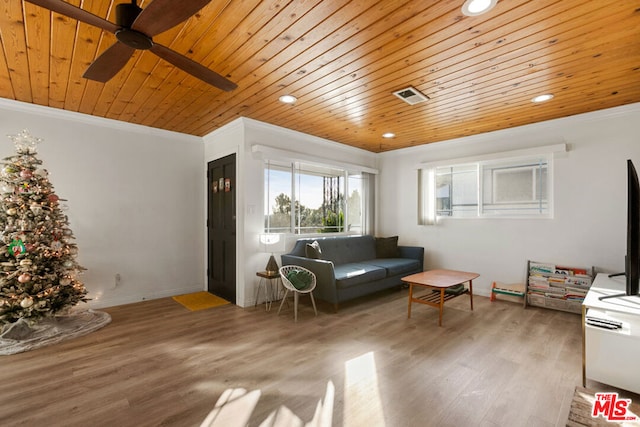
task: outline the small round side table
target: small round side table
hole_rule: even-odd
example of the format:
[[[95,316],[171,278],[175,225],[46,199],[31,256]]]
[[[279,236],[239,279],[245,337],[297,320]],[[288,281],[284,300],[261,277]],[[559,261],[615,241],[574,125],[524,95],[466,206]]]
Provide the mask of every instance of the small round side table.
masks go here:
[[[256,293],[255,302],[255,306],[257,306],[259,300],[260,290],[264,287],[265,299],[265,307],[266,311],[270,311],[272,302],[279,299],[281,285],[279,272],[260,271],[255,273],[260,279]]]

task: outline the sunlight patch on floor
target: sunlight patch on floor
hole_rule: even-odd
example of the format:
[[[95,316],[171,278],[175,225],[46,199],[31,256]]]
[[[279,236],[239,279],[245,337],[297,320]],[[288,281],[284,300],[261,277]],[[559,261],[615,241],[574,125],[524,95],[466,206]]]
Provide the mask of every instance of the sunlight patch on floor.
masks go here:
[[[384,426],[384,413],[380,397],[378,385],[377,371],[373,352],[369,352],[350,360],[345,363],[344,415],[344,427],[356,427],[365,425],[369,427],[378,426]]]

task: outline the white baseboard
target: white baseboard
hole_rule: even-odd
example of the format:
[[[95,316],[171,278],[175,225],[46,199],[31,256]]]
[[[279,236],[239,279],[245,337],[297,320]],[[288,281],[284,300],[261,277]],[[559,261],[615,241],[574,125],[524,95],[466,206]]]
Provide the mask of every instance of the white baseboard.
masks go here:
[[[80,307],[95,309],[115,306],[156,299],[191,293],[205,290],[198,286],[196,287],[189,287],[169,289],[147,294],[136,294],[116,295],[108,297],[89,295],[87,296],[92,299],[86,304],[79,304]]]

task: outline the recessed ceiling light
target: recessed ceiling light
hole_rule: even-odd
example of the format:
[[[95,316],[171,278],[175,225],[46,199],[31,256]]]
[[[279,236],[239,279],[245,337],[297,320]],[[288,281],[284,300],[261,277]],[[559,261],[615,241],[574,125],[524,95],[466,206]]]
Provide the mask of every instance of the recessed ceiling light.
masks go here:
[[[291,95],[283,95],[279,97],[279,100],[284,103],[291,104],[296,102],[297,100],[297,98]]]
[[[551,94],[545,94],[541,95],[534,97],[531,101],[535,103],[539,103],[547,101],[553,98],[554,96]]]
[[[480,15],[489,11],[496,5],[498,0],[466,0],[462,7],[462,13],[467,16],[476,16]]]
[[[395,136],[395,134],[391,132],[387,132],[382,135],[383,138],[388,138],[386,139],[394,138]]]

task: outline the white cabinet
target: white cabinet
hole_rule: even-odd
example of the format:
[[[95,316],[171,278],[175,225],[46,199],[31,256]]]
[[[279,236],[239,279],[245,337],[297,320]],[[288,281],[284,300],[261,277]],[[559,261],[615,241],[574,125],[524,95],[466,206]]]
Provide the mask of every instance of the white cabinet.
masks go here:
[[[611,278],[601,272],[596,278],[583,303],[582,309],[583,317],[583,385],[586,386],[586,378],[636,393],[640,393],[640,296],[629,296],[600,300],[599,297],[624,292],[625,286],[625,276]],[[620,328],[610,329],[604,327],[594,326],[588,323],[588,318],[602,319],[606,321],[619,324]]]

